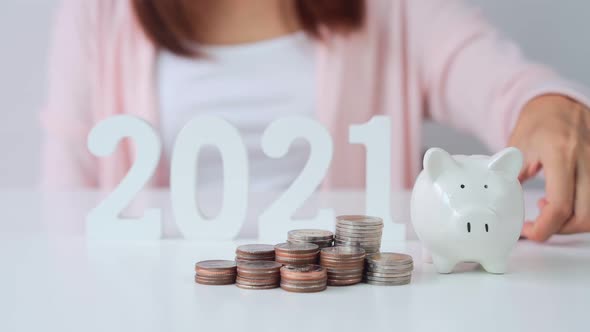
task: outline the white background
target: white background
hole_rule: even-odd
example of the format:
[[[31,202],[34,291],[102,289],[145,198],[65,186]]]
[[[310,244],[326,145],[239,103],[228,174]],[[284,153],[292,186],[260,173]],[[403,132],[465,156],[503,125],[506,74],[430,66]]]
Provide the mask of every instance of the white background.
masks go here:
[[[53,12],[59,0],[1,0],[0,5],[0,129],[0,151],[2,155],[0,163],[0,187],[30,187],[36,184],[38,177],[39,147],[40,132],[36,115],[42,106],[46,87],[45,75],[48,40]],[[590,67],[587,62],[590,57],[590,15],[590,0],[470,0],[482,7],[492,21],[509,36],[518,41],[530,57],[552,65],[566,76],[590,86]],[[477,142],[445,128],[429,124],[426,133],[426,145],[436,144],[454,152],[471,153],[482,152],[486,149]]]

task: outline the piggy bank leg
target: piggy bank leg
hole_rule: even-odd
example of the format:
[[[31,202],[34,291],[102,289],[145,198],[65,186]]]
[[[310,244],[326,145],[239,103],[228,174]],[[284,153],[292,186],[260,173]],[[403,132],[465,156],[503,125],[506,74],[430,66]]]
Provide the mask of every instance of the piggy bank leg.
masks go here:
[[[507,258],[493,258],[495,259],[491,259],[484,261],[481,262],[482,267],[488,272],[490,273],[497,274],[503,274],[506,272],[507,266]]]
[[[422,250],[422,259],[424,263],[428,263],[432,264],[433,262],[432,256],[429,250],[425,247],[423,247]]]
[[[449,260],[448,258],[433,254],[432,257],[433,262],[437,271],[442,274],[447,274],[451,273],[455,266],[457,262]]]

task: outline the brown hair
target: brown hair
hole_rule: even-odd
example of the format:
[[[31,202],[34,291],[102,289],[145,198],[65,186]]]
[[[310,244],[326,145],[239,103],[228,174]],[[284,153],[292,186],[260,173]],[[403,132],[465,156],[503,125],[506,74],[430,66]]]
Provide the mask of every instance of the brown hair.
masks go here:
[[[194,55],[194,49],[188,48],[185,42],[192,39],[192,26],[190,22],[190,18],[186,16],[186,2],[182,0],[133,0],[133,6],[140,23],[148,37],[158,46],[180,55]],[[363,26],[365,10],[365,0],[296,0],[296,8],[299,21],[305,31],[316,38],[321,38],[320,29],[325,28],[332,32],[341,33],[348,33]]]

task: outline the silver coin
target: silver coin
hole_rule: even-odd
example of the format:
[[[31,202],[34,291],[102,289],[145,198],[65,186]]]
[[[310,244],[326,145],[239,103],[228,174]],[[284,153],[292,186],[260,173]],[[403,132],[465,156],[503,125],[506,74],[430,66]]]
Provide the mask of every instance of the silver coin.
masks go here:
[[[329,239],[333,237],[333,233],[331,231],[315,229],[301,229],[297,230],[292,230],[288,232],[288,237],[295,239],[312,240],[316,240]]]
[[[342,239],[336,239],[335,241],[336,243],[349,244],[353,244],[353,245],[357,244],[363,245],[367,245],[371,246],[372,245],[376,245],[374,246],[381,244],[381,240],[360,240]]]
[[[325,257],[352,258],[364,257],[365,253],[364,249],[359,247],[346,247],[343,246],[339,247],[335,247],[325,248],[321,250],[321,255]]]
[[[290,280],[282,279],[280,283],[283,285],[289,285],[295,287],[311,287],[311,288],[320,286],[325,285],[328,278],[323,278],[325,279],[317,280],[307,280],[303,281],[299,280]]]
[[[378,274],[389,275],[394,275],[399,274],[410,273],[414,270],[412,269],[398,270],[381,270],[369,269],[365,268],[365,272],[378,275]]]
[[[409,264],[413,262],[412,256],[405,254],[386,252],[380,252],[382,253],[367,256],[366,261],[373,263],[377,265],[398,265]]]
[[[401,278],[411,276],[412,272],[410,271],[403,272],[399,273],[381,273],[366,271],[365,274],[367,277],[386,278]]]
[[[411,275],[400,277],[380,277],[365,275],[365,277],[367,280],[384,282],[392,282],[403,281],[411,278]]]
[[[378,238],[382,237],[382,232],[362,232],[364,233],[356,232],[338,232],[335,234],[335,238],[341,237],[345,237],[366,238]]]
[[[397,286],[406,285],[411,283],[411,281],[409,278],[408,280],[396,282],[384,282],[368,280],[365,280],[366,283],[371,285],[382,286]]]
[[[235,261],[223,260],[207,260],[205,261],[201,261],[195,264],[195,267],[201,269],[212,270],[223,269],[221,270],[237,268],[235,267],[237,266]]]
[[[382,233],[375,233],[377,232],[369,233],[361,233],[341,232],[337,232],[334,238],[334,239],[343,237],[352,238],[381,238],[383,237]]]
[[[353,225],[363,224],[368,225],[373,225],[377,226],[379,225],[383,225],[383,221],[381,218],[377,217],[361,215],[344,215],[336,217],[336,221],[338,224]]]
[[[272,289],[277,288],[280,286],[277,282],[277,284],[258,286],[260,285],[255,286],[249,285],[245,285],[237,283],[236,282],[236,286],[243,289],[255,290]]]
[[[312,252],[319,249],[318,246],[312,243],[296,243],[298,244],[290,243],[281,243],[274,246],[275,250],[275,251],[279,251],[291,253],[305,253]]]
[[[241,253],[247,255],[260,255],[269,254],[274,252],[274,247],[273,245],[263,244],[246,244],[248,245],[243,245],[239,246],[236,250],[236,253],[239,254]]]
[[[330,268],[326,267],[328,274],[356,274],[363,273],[364,269],[348,269]]]
[[[384,232],[382,227],[376,228],[370,227],[372,228],[362,227],[355,227],[341,226],[337,225],[335,235],[342,233],[363,234],[380,233]]]
[[[380,247],[380,243],[370,243],[356,242],[344,241],[340,241],[335,243],[335,246],[352,247],[361,247],[366,248],[364,247],[373,248],[378,248]]]
[[[365,268],[368,270],[378,272],[385,271],[389,271],[393,272],[400,271],[413,270],[413,264],[408,264],[396,266],[382,266],[370,264],[365,264]]]
[[[298,284],[289,282],[281,281],[280,286],[282,287],[286,287],[294,289],[301,289],[299,290],[311,289],[324,288],[327,284],[327,280],[311,284]]]

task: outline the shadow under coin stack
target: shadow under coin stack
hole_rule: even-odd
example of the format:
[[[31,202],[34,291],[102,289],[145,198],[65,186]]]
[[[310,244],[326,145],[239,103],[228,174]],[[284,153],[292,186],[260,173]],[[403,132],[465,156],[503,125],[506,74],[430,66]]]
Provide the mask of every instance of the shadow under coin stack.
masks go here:
[[[275,251],[273,245],[261,244],[249,244],[240,246],[236,250],[236,262],[253,261],[274,261],[275,257]]]
[[[239,262],[237,266],[237,274],[236,285],[241,288],[246,289],[270,289],[279,287],[280,283],[280,269],[282,266],[280,263],[268,261],[246,261],[242,262]]]
[[[364,249],[367,254],[378,253],[380,250],[383,226],[383,222],[381,218],[375,217],[356,215],[352,215],[350,216],[340,216],[336,218],[335,246],[354,247],[359,247]]]
[[[288,238],[287,242],[296,244],[301,243],[312,243],[318,245],[319,249],[322,249],[328,247],[332,247],[333,241],[333,233],[329,231],[324,230],[310,229],[302,229],[298,230],[292,230],[288,232]]]
[[[280,269],[281,277],[280,285],[283,290],[300,293],[306,293],[319,292],[325,290],[327,287],[327,270],[321,266],[309,264],[310,265],[296,266],[284,266]]]
[[[275,261],[284,265],[292,265],[294,266],[312,264],[316,264],[318,260],[319,248],[316,244],[308,243],[282,243],[278,244],[274,247],[275,251]]]
[[[405,254],[391,253],[377,253],[366,257],[365,280],[368,284],[375,285],[390,286],[410,284],[411,279],[411,275],[413,268],[413,260],[411,256]]]
[[[333,247],[331,248],[323,248],[320,254],[320,265],[326,269],[328,278],[327,283],[330,286],[344,286],[357,284],[363,280],[363,272],[365,261],[365,253],[364,249],[357,247]]]
[[[196,263],[195,268],[196,272],[195,281],[200,284],[209,285],[226,285],[235,283],[237,274],[236,263],[237,262],[225,260],[209,260]]]

